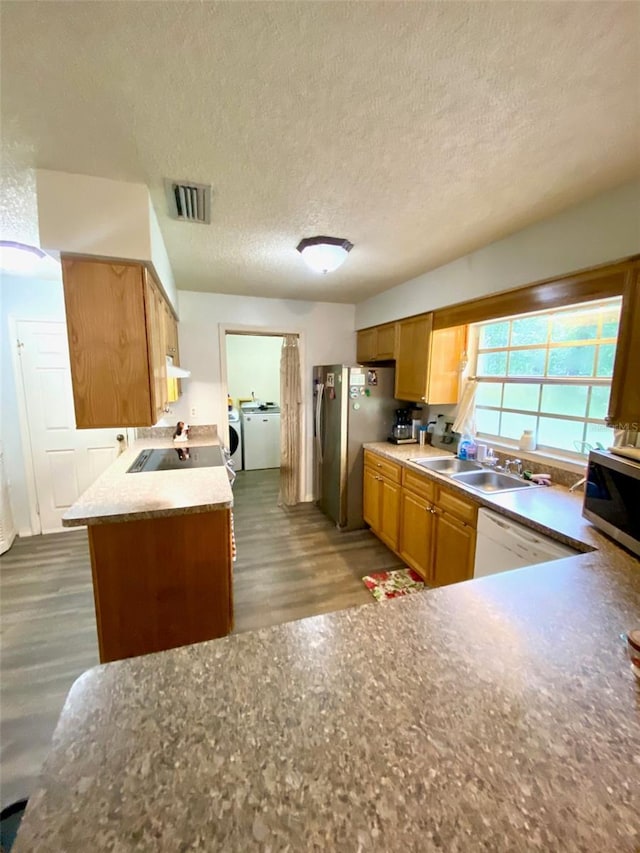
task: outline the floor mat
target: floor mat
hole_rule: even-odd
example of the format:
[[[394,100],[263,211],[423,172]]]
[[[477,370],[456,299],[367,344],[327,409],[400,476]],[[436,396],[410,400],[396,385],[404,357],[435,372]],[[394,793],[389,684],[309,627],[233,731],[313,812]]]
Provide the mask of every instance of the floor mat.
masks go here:
[[[402,596],[423,590],[425,586],[424,581],[414,570],[408,568],[398,570],[375,573],[361,578],[364,584],[378,602]]]

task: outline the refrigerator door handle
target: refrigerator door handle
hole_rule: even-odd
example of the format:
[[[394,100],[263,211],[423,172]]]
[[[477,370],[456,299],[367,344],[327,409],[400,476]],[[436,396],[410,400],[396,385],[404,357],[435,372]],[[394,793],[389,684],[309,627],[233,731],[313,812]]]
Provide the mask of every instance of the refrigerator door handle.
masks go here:
[[[317,389],[315,416],[315,430],[318,449],[318,458],[321,463],[323,459],[323,444],[321,432],[321,416],[324,392],[324,384],[318,382]]]

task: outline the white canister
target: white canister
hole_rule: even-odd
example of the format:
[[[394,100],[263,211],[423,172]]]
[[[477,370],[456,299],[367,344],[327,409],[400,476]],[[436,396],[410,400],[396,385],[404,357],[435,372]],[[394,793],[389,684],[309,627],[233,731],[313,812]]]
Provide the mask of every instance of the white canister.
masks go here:
[[[480,462],[484,461],[487,455],[488,445],[483,443],[477,443],[476,448],[477,454],[476,459]]]
[[[536,442],[533,430],[528,430],[524,430],[519,440],[518,446],[520,450],[527,451],[534,451],[536,448]]]

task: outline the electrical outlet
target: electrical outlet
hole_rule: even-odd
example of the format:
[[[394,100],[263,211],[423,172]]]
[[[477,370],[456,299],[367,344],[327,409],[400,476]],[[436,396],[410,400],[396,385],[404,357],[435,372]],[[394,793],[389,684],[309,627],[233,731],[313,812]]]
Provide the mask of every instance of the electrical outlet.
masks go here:
[[[193,418],[197,417],[197,412],[196,407],[192,407],[190,411],[190,416]]]

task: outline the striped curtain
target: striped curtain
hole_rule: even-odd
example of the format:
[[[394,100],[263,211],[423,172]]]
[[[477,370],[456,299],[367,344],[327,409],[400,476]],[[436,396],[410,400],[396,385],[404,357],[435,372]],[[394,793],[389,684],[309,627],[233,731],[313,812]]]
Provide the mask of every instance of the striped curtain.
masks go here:
[[[282,344],[280,372],[281,418],[281,448],[279,505],[292,506],[300,501],[301,422],[302,401],[301,388],[300,361],[297,335],[284,335]]]

